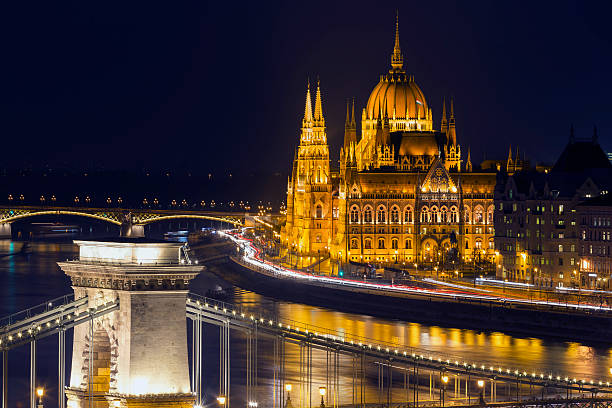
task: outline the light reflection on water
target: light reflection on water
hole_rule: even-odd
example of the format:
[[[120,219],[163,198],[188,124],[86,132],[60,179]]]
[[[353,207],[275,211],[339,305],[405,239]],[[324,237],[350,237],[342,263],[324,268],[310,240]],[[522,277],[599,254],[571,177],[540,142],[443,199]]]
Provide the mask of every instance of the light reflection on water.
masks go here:
[[[204,273],[192,283],[192,291],[202,295],[219,284],[230,289],[230,301],[276,314],[283,320],[291,320],[336,330],[382,342],[397,344],[452,356],[468,361],[519,369],[558,373],[572,377],[605,379],[612,364],[612,347],[604,345],[592,346],[578,343],[538,338],[522,338],[499,332],[482,332],[409,322],[409,315],[397,320],[383,319],[360,315],[354,315],[312,306],[273,300],[245,290],[234,288],[208,273]],[[55,263],[77,256],[76,247],[69,243],[37,242],[32,244],[31,255],[0,256],[0,316],[4,316],[72,291],[69,280],[59,269]],[[27,403],[28,373],[28,350],[23,347],[10,353],[10,406]],[[208,326],[205,330],[204,369],[205,383],[203,388],[210,400],[218,393],[218,331]],[[55,395],[56,341],[50,338],[40,342],[38,377],[40,382],[46,384],[50,395]],[[262,395],[271,396],[272,360],[272,343],[263,339],[260,344],[260,406],[272,406],[271,401]],[[245,358],[243,336],[232,332],[232,389],[239,395],[243,394]],[[318,401],[317,388],[326,382],[324,375],[328,371],[324,352],[314,352],[313,357],[313,380],[314,388],[313,403]],[[287,360],[288,380],[297,385],[299,355],[297,346],[287,346]],[[342,357],[342,393],[349,398],[353,392],[350,386],[351,360]],[[22,242],[0,241],[0,255],[14,254],[21,250]],[[369,400],[376,401],[376,371],[370,373],[370,386],[367,392]],[[402,390],[394,390],[394,399],[402,398]],[[51,400],[45,406],[54,407],[57,401]],[[292,399],[298,401],[298,386]],[[402,373],[394,373],[399,381]],[[423,395],[420,400],[427,399],[429,395]]]

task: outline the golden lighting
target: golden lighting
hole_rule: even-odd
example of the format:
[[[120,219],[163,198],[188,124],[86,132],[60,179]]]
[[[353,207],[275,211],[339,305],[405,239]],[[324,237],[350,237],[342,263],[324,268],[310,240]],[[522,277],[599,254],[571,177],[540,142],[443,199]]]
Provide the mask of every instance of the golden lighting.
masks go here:
[[[292,390],[292,384],[288,383],[290,384],[286,384],[285,387],[286,391],[289,392]]]
[[[326,392],[326,387],[319,387],[319,393],[321,396],[325,396]]]
[[[36,391],[36,393],[40,399],[42,397],[44,393],[44,389],[42,388],[37,388]]]
[[[226,397],[224,396],[218,396],[217,398],[217,402],[221,405],[225,405],[226,401]]]
[[[442,379],[443,383],[446,383],[444,384],[448,383],[449,378],[447,377],[449,376],[443,376]]]
[[[481,388],[484,387],[484,381],[482,380],[478,380],[477,384],[479,385],[477,386]]]

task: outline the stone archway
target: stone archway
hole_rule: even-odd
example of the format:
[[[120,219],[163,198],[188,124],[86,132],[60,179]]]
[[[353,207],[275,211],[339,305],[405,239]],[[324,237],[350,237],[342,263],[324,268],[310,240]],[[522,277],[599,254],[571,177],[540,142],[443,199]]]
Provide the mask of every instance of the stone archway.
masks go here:
[[[433,262],[437,259],[438,247],[438,243],[432,238],[426,238],[421,244],[421,254],[420,254],[422,262],[428,263],[429,262]]]
[[[113,389],[116,382],[114,374],[116,366],[116,343],[115,338],[111,339],[109,332],[104,323],[108,323],[106,319],[94,323],[93,341],[89,342],[89,336],[87,336],[83,353],[83,363],[81,371],[82,375],[83,402],[89,407],[89,394],[90,386],[93,393],[93,401],[92,406],[95,408],[109,408],[109,404],[107,400],[106,395]],[[91,355],[93,369],[91,379],[89,375],[89,361]],[[92,345],[93,349],[90,354],[90,345]]]

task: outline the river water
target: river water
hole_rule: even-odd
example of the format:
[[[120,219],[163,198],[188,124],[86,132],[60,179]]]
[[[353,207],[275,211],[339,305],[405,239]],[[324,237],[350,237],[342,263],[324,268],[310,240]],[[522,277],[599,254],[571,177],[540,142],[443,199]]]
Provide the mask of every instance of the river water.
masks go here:
[[[369,338],[373,341],[393,342],[430,352],[455,356],[459,359],[502,367],[589,379],[607,379],[612,365],[612,347],[604,343],[593,345],[539,338],[518,337],[499,332],[478,331],[461,329],[458,321],[456,327],[438,327],[410,322],[409,316],[406,320],[392,320],[349,314],[307,305],[275,300],[233,286],[206,272],[192,282],[191,291],[203,295],[210,289],[220,286],[229,293],[229,302],[277,314],[280,320],[292,320]],[[71,292],[70,282],[55,263],[77,256],[76,246],[68,242],[34,242],[30,255],[19,255],[22,242],[2,241],[0,247],[0,296],[0,316],[4,316]],[[53,336],[39,342],[37,357],[37,382],[46,388],[45,407],[57,407],[57,340]],[[29,347],[22,347],[9,353],[9,406],[24,407],[28,406]],[[204,391],[208,402],[218,394],[218,329],[207,325],[204,330]],[[258,399],[261,406],[272,406],[272,343],[262,340],[259,347],[259,382]],[[232,337],[232,393],[238,400],[242,399],[246,360],[244,354],[245,344],[240,334]],[[319,385],[326,385],[327,361],[324,353],[313,353],[313,386],[316,391]],[[340,359],[343,402],[352,397],[351,380],[351,360]],[[298,347],[287,347],[287,360],[288,382],[298,383]],[[367,391],[369,398],[376,398],[376,384]],[[394,391],[394,399],[402,399],[402,390],[398,389]],[[299,400],[298,387],[294,386],[293,402]],[[70,332],[67,337],[67,344],[71,345]],[[319,395],[313,395],[313,404],[317,401]],[[71,356],[69,345],[67,367]],[[398,382],[402,374],[394,374]],[[233,406],[246,406],[235,402]]]

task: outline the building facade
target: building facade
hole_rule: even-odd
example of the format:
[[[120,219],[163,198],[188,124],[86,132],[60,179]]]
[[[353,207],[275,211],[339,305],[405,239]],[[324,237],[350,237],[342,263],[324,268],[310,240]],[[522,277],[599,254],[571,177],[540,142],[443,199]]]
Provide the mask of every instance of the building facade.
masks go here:
[[[587,205],[590,199],[606,195],[612,179],[612,167],[598,143],[596,135],[590,140],[576,140],[572,132],[569,142],[552,169],[543,172],[533,171],[520,171],[510,175],[500,173],[495,195],[495,235],[497,274],[498,278],[545,287],[596,287],[597,278],[605,278],[604,273],[609,274],[609,265],[603,260],[607,253],[606,243],[607,231],[604,227],[607,218],[605,206],[591,207]]]
[[[358,134],[354,103],[351,110],[347,104],[344,141],[340,150],[339,171],[331,172],[320,87],[317,83],[314,114],[312,110],[310,87],[306,94],[306,104],[299,143],[287,188],[287,220],[281,234],[281,243],[286,250],[307,257],[318,257],[323,254],[345,261],[412,263],[490,259],[494,256],[493,199],[497,171],[495,167],[485,170],[472,165],[469,148],[465,160],[457,137],[453,101],[450,102],[448,116],[444,103],[439,128],[434,127],[432,110],[414,78],[404,70],[399,40],[399,26],[396,21],[395,42],[389,71],[381,76],[361,113],[361,133]]]

